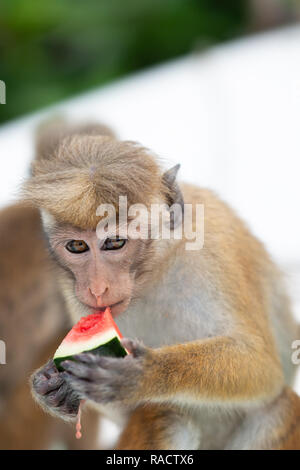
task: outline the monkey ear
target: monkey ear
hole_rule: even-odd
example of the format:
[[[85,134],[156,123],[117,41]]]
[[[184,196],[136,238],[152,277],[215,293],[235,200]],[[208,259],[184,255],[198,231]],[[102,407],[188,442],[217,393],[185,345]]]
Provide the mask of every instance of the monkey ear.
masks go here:
[[[183,215],[184,207],[184,202],[182,193],[176,180],[177,174],[180,168],[180,164],[178,164],[168,170],[163,174],[162,179],[163,184],[166,189],[166,196],[168,205],[171,206],[174,204],[180,205],[181,209],[181,216],[177,213],[172,210],[170,219],[171,225],[171,229],[175,228],[181,223]]]
[[[171,187],[175,182],[177,174],[179,170],[181,165],[180,164],[176,164],[175,166],[166,171],[163,175],[163,180],[167,185]]]

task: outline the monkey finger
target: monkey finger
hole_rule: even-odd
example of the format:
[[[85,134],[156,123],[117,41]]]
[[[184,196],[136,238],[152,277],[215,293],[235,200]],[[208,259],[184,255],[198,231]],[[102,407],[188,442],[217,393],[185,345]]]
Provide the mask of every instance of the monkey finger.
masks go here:
[[[49,361],[46,365],[42,367],[33,374],[33,381],[35,377],[36,378],[40,378],[42,377],[48,379],[51,377],[51,374],[56,373],[58,372],[56,368],[54,370],[53,365],[53,361]]]
[[[94,365],[96,367],[100,367],[104,369],[110,369],[115,363],[119,363],[121,359],[112,357],[102,356],[97,355],[88,353],[80,353],[82,354],[75,355],[73,356],[76,361],[77,362],[81,362],[85,364],[90,366],[91,369]]]
[[[47,387],[49,392],[57,389],[62,386],[62,385],[64,381],[63,376],[62,378],[61,374],[56,374],[55,376],[53,375],[47,382]]]
[[[111,401],[115,398],[115,388],[108,381],[96,382],[92,382],[81,379],[70,375],[68,382],[72,389],[80,399],[91,400],[97,403],[101,403],[105,404]]]
[[[105,356],[97,356],[97,367],[104,369],[110,369],[115,365],[120,363],[121,360],[122,362],[122,358],[109,357]]]
[[[38,376],[40,375],[36,375],[33,377],[32,384],[33,388],[36,393],[40,395],[44,395],[46,394],[48,389],[47,386],[47,379],[44,375]]]
[[[75,360],[81,362],[92,365],[95,364],[96,366],[99,356],[89,353],[82,353],[73,356]]]
[[[64,369],[66,371],[69,373],[81,378],[88,379],[90,378],[91,374],[91,368],[85,364],[83,364],[79,362],[70,360],[66,360],[61,363],[61,365]]]
[[[33,384],[35,391],[41,395],[45,395],[52,391],[57,389],[62,385],[64,381],[61,375],[56,374],[56,376],[52,376],[49,380],[44,377],[39,377],[35,379],[34,378]]]
[[[45,400],[48,405],[54,407],[58,407],[64,402],[69,391],[70,391],[67,384],[65,383],[58,389],[50,392],[45,396]]]
[[[125,349],[129,351],[134,357],[139,357],[143,355],[147,352],[147,348],[139,341],[128,338],[122,338],[121,343]]]
[[[73,361],[63,361],[62,365],[68,375],[64,375],[65,380],[69,381],[69,376],[72,375],[79,379],[83,379],[87,381],[100,381],[108,377],[110,374],[106,371],[100,367],[91,367],[81,363]]]
[[[50,378],[53,374],[57,374],[58,372],[58,371],[53,360],[49,360],[48,362],[41,371],[49,380]]]
[[[67,372],[65,374],[65,379],[68,385],[72,390],[74,392],[76,392],[80,399],[85,398],[87,398],[85,394],[87,390],[87,384],[90,383],[83,379],[81,379],[72,375]]]

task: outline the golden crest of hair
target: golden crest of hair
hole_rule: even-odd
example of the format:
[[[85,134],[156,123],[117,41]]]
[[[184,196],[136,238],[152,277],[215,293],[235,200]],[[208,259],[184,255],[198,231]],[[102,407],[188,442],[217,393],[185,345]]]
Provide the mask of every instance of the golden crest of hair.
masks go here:
[[[32,175],[25,184],[23,188],[23,198],[35,206],[44,209],[54,216],[57,221],[85,229],[95,229],[100,219],[96,214],[97,207],[101,204],[113,204],[118,210],[119,196],[127,196],[128,205],[136,203],[141,203],[149,207],[150,203],[159,201],[166,193],[166,189],[163,185],[161,168],[157,159],[145,148],[134,142],[116,140],[113,136],[105,135],[82,135],[78,134],[63,138],[48,156],[38,155],[32,166]]]

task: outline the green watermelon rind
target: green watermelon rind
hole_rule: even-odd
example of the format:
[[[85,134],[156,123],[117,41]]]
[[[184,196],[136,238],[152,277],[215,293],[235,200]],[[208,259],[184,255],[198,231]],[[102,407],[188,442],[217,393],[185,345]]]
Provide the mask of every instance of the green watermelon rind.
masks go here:
[[[119,338],[116,336],[106,343],[100,345],[95,348],[89,350],[79,351],[76,353],[78,354],[86,352],[102,356],[117,357],[124,357],[128,354],[121,344]],[[56,366],[59,371],[63,371],[64,370],[60,363],[66,360],[75,360],[73,355],[65,355],[67,356],[54,357],[54,362]]]
[[[79,353],[83,351],[91,350],[96,348],[103,344],[107,343],[116,336],[121,339],[117,332],[116,332],[115,328],[111,327],[105,331],[99,331],[95,334],[91,335],[90,333],[79,335],[75,340],[69,337],[70,332],[59,346],[54,355],[54,358],[59,357],[71,356]]]

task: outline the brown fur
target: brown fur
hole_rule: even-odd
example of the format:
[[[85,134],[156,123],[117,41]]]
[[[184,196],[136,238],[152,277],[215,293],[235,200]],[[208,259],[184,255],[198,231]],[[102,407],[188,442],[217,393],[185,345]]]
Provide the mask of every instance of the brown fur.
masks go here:
[[[270,433],[260,442],[258,438],[257,441],[253,446],[258,449],[275,450],[300,450],[300,398],[290,388],[285,387],[281,394],[267,407],[266,411],[273,417],[270,428]]]
[[[286,387],[279,399],[278,406],[284,410],[283,417],[281,425],[274,429],[272,435],[272,448],[282,450],[300,450],[300,398],[290,389]]]
[[[24,200],[28,200],[36,206],[47,210],[60,222],[67,223],[79,228],[88,229],[95,229],[100,219],[96,214],[97,207],[102,203],[111,204],[117,207],[119,203],[119,195],[127,195],[129,205],[136,203],[142,203],[148,207],[151,202],[155,202],[157,197],[163,190],[160,169],[153,156],[145,149],[133,142],[121,142],[111,137],[103,136],[78,136],[74,135],[63,140],[54,151],[51,159],[40,158],[33,163],[32,168],[33,177],[26,184],[24,190]],[[114,178],[110,177],[113,168]]]
[[[135,409],[132,413],[125,429],[121,435],[116,446],[117,450],[138,450],[142,449],[147,450],[165,450],[172,449],[172,432],[174,425],[178,419],[178,411],[166,406],[158,405],[144,405]]]

